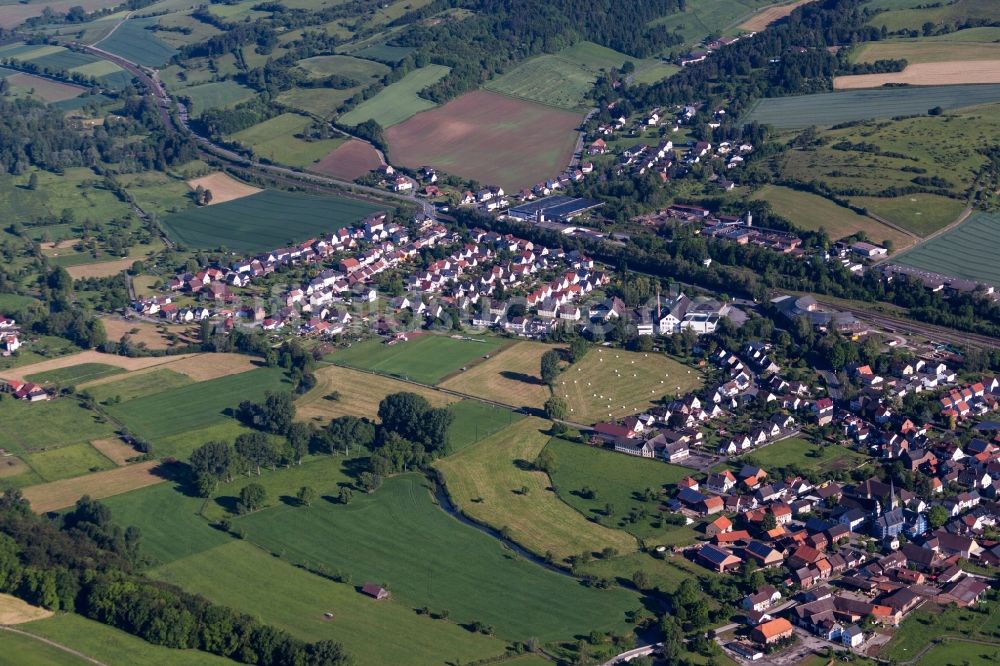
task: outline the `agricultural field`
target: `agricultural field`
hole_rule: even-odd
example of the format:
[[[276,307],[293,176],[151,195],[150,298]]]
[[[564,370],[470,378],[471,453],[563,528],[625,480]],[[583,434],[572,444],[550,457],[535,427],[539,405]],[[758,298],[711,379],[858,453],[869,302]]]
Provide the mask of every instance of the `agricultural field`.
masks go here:
[[[205,110],[220,108],[224,109],[233,107],[244,101],[248,100],[255,95],[253,90],[231,80],[206,83],[185,88],[179,92],[180,96],[188,98],[190,102],[188,109],[192,118],[197,119]]]
[[[569,162],[577,139],[576,130],[583,117],[579,114],[483,91],[465,94],[443,106],[424,112],[388,129],[386,134],[392,161],[413,168],[428,165],[457,175],[513,190],[529,187],[564,170]]]
[[[72,7],[79,6],[89,12],[121,4],[116,0],[43,0],[39,2],[9,4],[5,2],[0,7],[0,28],[14,28],[30,18],[43,15],[44,11],[48,9],[55,14],[66,14]]]
[[[334,117],[338,109],[349,99],[362,89],[360,88],[337,89],[333,88],[294,88],[280,94],[277,99],[281,103],[311,115],[329,119]]]
[[[888,7],[889,11],[878,13],[869,20],[869,24],[879,28],[884,26],[890,31],[906,29],[919,31],[924,23],[930,22],[938,25],[951,22],[959,22],[966,19],[975,19],[994,20],[996,16],[996,6],[993,0],[957,0],[947,3],[925,3],[921,2],[907,3],[902,7]],[[880,1],[876,0],[876,7]]]
[[[980,281],[1000,287],[1000,270],[995,259],[1000,249],[1000,215],[978,211],[960,225],[896,258],[899,263],[951,276]]]
[[[401,61],[415,50],[413,47],[401,47],[391,46],[384,44],[374,44],[352,52],[352,55],[377,61],[389,63],[395,63]]]
[[[116,465],[109,459],[100,453],[89,443],[80,443],[23,455],[23,459],[27,464],[44,483],[81,476],[89,473],[113,469]]]
[[[502,547],[495,539],[449,516],[433,502],[425,480],[417,475],[405,475],[388,479],[375,494],[356,497],[349,506],[322,501],[310,507],[279,507],[237,519],[233,524],[246,530],[247,540],[271,552],[283,553],[290,562],[321,566],[350,575],[356,585],[369,580],[387,583],[394,600],[408,609],[428,605],[432,611],[449,610],[452,622],[480,621],[494,626],[498,636],[510,640],[533,635],[544,641],[566,638],[593,628],[625,630],[623,612],[638,605],[638,597],[622,589],[596,591],[582,586],[576,581],[527,562]]]
[[[684,11],[676,13],[654,21],[650,24],[667,31],[679,33],[683,38],[685,46],[690,47],[702,41],[711,34],[735,34],[737,26],[745,19],[750,19],[755,11],[775,3],[771,0],[699,0],[698,2],[686,4]]]
[[[759,100],[744,117],[743,122],[757,122],[769,124],[779,129],[799,129],[814,125],[820,127],[860,120],[886,118],[904,115],[925,114],[928,109],[939,106],[948,110],[1000,101],[1000,84],[984,85],[957,85],[846,91]]]
[[[91,169],[74,167],[65,169],[61,175],[46,171],[33,171],[38,176],[38,189],[33,191],[25,187],[32,172],[27,172],[20,176],[0,175],[0,208],[10,213],[9,220],[28,223],[40,220],[51,222],[57,221],[66,209],[73,209],[76,224],[86,221],[99,225],[113,218],[126,216],[131,212],[129,206],[120,201],[102,185],[103,179],[95,175]],[[40,240],[55,240],[59,230],[47,226],[39,227]],[[69,235],[73,235],[71,226]]]
[[[376,419],[380,402],[387,395],[400,392],[412,392],[423,396],[435,407],[444,406],[459,399],[445,393],[406,383],[386,377],[364,373],[349,368],[337,366],[325,366],[316,371],[317,384],[313,389],[296,400],[297,416],[298,420],[309,420],[324,424],[337,417],[348,415]],[[335,390],[340,396],[335,400],[330,396]]]
[[[901,72],[844,76],[834,77],[833,84],[835,89],[843,90],[876,88],[892,84],[904,84],[914,86],[926,86],[956,84],[1000,84],[1000,59],[992,60],[957,60],[945,62],[926,62],[909,65]]]
[[[155,25],[160,21],[159,17],[133,18],[124,21],[109,35],[95,44],[101,49],[130,61],[149,67],[159,67],[167,63],[178,51],[162,40],[146,27]]]
[[[449,375],[472,363],[497,352],[503,346],[503,341],[497,338],[458,339],[441,335],[421,335],[407,341],[389,345],[379,340],[366,341],[335,352],[326,358],[336,364],[366,370],[428,384],[436,384]]]
[[[436,104],[419,96],[420,91],[437,82],[449,73],[451,68],[439,65],[429,65],[409,72],[401,79],[384,88],[375,95],[348,112],[340,116],[338,120],[341,124],[350,126],[357,125],[372,118],[384,128],[400,123],[418,113],[436,107]]]
[[[565,369],[556,379],[554,394],[565,399],[569,409],[568,420],[581,423],[590,423],[627,416],[646,409],[665,396],[683,395],[702,386],[702,377],[699,371],[690,368],[662,354],[631,352],[599,348],[591,351],[581,360]]]
[[[74,351],[78,353],[69,353],[45,360],[39,360],[28,365],[20,365],[17,373],[11,372],[0,372],[0,377],[9,378],[19,378],[23,375],[32,375],[87,363],[92,363],[115,366],[129,371],[142,369],[153,366],[162,364],[166,361],[160,357],[128,357],[104,353],[92,350],[80,351],[74,346],[68,346],[65,351]],[[59,340],[64,340],[60,338],[44,338],[46,342],[50,341],[54,343]],[[55,355],[49,352],[49,356]]]
[[[491,405],[474,400],[466,399],[450,405],[449,409],[455,418],[448,430],[448,445],[450,453],[455,453],[467,447],[493,435],[523,418],[523,416],[507,409]]]
[[[541,356],[554,347],[542,343],[528,342],[519,342],[485,361],[454,375],[441,383],[442,387],[517,407],[542,408],[551,393],[549,387],[542,382],[539,376]]]
[[[104,438],[115,434],[113,425],[101,421],[99,415],[87,409],[76,399],[66,397],[43,402],[32,403],[8,398],[0,400],[0,421],[5,425],[0,431],[0,447],[15,454],[35,452],[69,445],[92,439]]]
[[[12,666],[86,666],[90,662],[31,637],[21,635],[6,631],[0,631],[0,656],[0,664]]]
[[[638,67],[636,72],[632,77],[632,82],[643,84],[651,84],[656,83],[680,71],[680,67],[662,62],[654,62]]]
[[[152,350],[160,350],[167,349],[175,345],[171,337],[176,334],[183,342],[184,333],[189,330],[190,326],[162,324],[138,320],[129,320],[110,315],[101,317],[109,340],[120,340],[122,336],[127,334],[136,346]]]
[[[86,90],[79,86],[64,83],[21,72],[4,77],[10,88],[11,96],[32,98],[42,102],[51,103],[56,103],[74,99],[83,94]]]
[[[129,461],[138,457],[142,454],[119,438],[109,438],[107,439],[94,440],[89,444],[102,455],[112,461],[115,465],[122,466],[129,464]]]
[[[553,54],[546,54],[524,61],[505,74],[487,83],[484,87],[489,90],[514,97],[570,110],[582,109],[600,71],[619,67],[630,58],[626,55],[590,42],[581,42]]]
[[[813,0],[792,0],[791,2],[787,2],[768,7],[755,13],[751,18],[739,25],[739,29],[750,32],[758,32],[764,29],[770,25],[788,16],[796,9],[800,6]]]
[[[914,193],[892,198],[870,197],[851,197],[851,203],[865,208],[872,213],[888,220],[920,236],[927,236],[955,221],[965,208],[962,201],[937,195],[924,193]]]
[[[1000,60],[1000,43],[931,40],[926,38],[916,39],[886,40],[866,43],[854,49],[850,55],[851,62],[866,63],[884,59],[906,59],[909,64],[981,60]],[[1000,31],[996,32],[995,38],[1000,40]]]
[[[7,626],[20,624],[46,618],[52,616],[52,612],[44,608],[32,605],[17,597],[5,593],[0,595],[0,625]]]
[[[915,238],[866,216],[861,215],[817,195],[780,186],[768,185],[761,188],[752,198],[769,201],[774,212],[784,217],[801,229],[816,231],[824,229],[832,240],[838,240],[861,231],[865,232],[871,240],[880,244],[887,240],[892,242],[893,249],[897,251],[914,243]]]
[[[313,78],[321,78],[333,75],[338,75],[365,83],[380,79],[391,70],[385,65],[381,63],[345,55],[331,55],[329,56],[317,56],[299,61],[297,66],[307,71]]]
[[[659,507],[664,497],[659,493],[667,486],[673,486],[682,478],[692,473],[690,469],[653,460],[630,456],[561,439],[554,438],[545,447],[555,458],[555,471],[550,475],[559,497],[589,519],[600,519],[604,525],[629,532],[639,538],[659,544],[678,545],[693,542],[697,535],[691,527],[670,525],[659,521]],[[608,516],[606,510],[610,504],[613,509],[612,515]],[[652,491],[651,499],[646,498],[647,489]],[[637,518],[643,512],[645,517]]]
[[[971,610],[927,604],[913,612],[903,621],[890,642],[881,649],[878,656],[883,659],[905,660],[913,658],[935,637],[944,637],[942,644],[926,654],[919,664],[929,666],[936,664],[960,664],[965,662],[949,660],[933,661],[929,658],[932,653],[942,657],[953,657],[971,658],[970,664],[982,664],[995,663],[991,660],[983,661],[979,654],[991,655],[1000,648],[995,632],[1000,630],[1000,614],[996,613],[995,595],[985,613],[978,613]],[[963,639],[995,644],[996,648],[989,645],[974,645],[975,653],[959,642]]]
[[[99,363],[82,363],[77,365],[35,374],[25,377],[26,380],[42,384],[54,384],[62,386],[73,386],[82,383],[125,372],[122,368]]]
[[[189,180],[187,184],[192,191],[200,186],[212,193],[212,199],[208,206],[235,200],[261,192],[262,190],[239,181],[222,172],[217,172],[209,175]]]
[[[511,540],[539,555],[550,553],[559,561],[582,552],[599,552],[609,546],[622,554],[636,550],[636,541],[625,533],[603,527],[586,519],[549,490],[550,480],[547,473],[531,469],[531,465],[550,438],[543,430],[548,423],[538,418],[527,418],[434,464],[443,476],[449,494],[456,507],[470,518],[498,530],[507,529]]]
[[[30,502],[33,511],[39,513],[58,510],[71,506],[81,497],[88,495],[95,499],[103,499],[148,486],[163,483],[169,475],[169,470],[155,460],[60,480],[31,486],[23,490],[24,497]]]
[[[309,117],[291,113],[285,113],[231,135],[229,139],[240,143],[251,150],[257,158],[280,164],[302,167],[309,165],[321,159],[342,143],[343,139],[307,140],[301,137],[313,122]]]
[[[310,195],[274,190],[267,190],[258,194],[215,206],[190,210],[170,216],[162,220],[162,225],[172,238],[193,248],[208,249],[223,247],[236,251],[257,252],[268,251],[291,242],[334,231],[357,222],[367,215],[380,210],[377,206],[360,200],[338,197]]]
[[[767,445],[745,456],[747,461],[767,471],[780,467],[796,466],[806,473],[821,476],[836,471],[848,471],[868,460],[867,456],[839,445],[822,445],[798,437],[794,437]]]
[[[338,178],[352,181],[382,166],[383,162],[378,153],[371,144],[355,139],[350,139],[340,145],[325,157],[312,166],[312,170],[324,174]]]

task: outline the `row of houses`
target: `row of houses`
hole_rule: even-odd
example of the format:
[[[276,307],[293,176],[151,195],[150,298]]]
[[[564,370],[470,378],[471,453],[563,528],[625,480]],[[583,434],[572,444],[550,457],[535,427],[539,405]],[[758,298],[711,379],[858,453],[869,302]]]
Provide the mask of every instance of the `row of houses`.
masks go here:
[[[0,355],[5,356],[9,356],[16,352],[21,346],[20,331],[15,319],[0,314]]]

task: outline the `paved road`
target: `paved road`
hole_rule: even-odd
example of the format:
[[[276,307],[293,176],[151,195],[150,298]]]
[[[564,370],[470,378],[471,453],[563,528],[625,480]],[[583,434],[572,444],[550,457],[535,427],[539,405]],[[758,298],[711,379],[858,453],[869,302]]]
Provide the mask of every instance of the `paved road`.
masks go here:
[[[621,653],[600,666],[612,666],[630,661],[639,657],[647,656],[653,653],[653,651],[662,646],[662,642],[652,645],[640,647]]]

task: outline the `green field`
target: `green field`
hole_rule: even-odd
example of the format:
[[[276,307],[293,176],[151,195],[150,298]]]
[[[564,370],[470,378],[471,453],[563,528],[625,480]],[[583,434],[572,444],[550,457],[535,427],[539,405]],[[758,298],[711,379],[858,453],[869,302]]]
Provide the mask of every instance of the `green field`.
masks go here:
[[[118,367],[100,363],[82,363],[82,364],[35,374],[24,378],[30,381],[42,384],[52,383],[62,386],[74,386],[80,383],[91,381],[104,377],[124,373],[123,369]]]
[[[624,631],[623,613],[638,606],[638,598],[621,589],[598,591],[588,589],[567,577],[550,572],[505,550],[492,538],[448,515],[433,503],[421,476],[406,475],[389,479],[374,495],[358,497],[348,506],[322,501],[308,508],[280,507],[241,518],[235,523],[246,530],[248,540],[274,552],[283,552],[292,562],[303,562],[351,574],[356,584],[369,580],[387,583],[397,601],[409,607],[430,606],[432,610],[448,609],[453,622],[481,621],[495,626],[498,635],[512,640],[535,636],[544,641],[569,638],[594,628]]]
[[[454,420],[448,431],[449,452],[454,453],[466,447],[490,436],[524,417],[507,409],[496,407],[474,400],[465,399],[448,406],[454,416]]]
[[[873,62],[884,59],[905,59],[909,64],[935,62],[981,60],[1000,60],[1000,43],[941,41],[926,41],[922,39],[907,39],[905,40],[891,40],[866,43],[851,53],[851,62]]]
[[[929,650],[917,663],[920,666],[938,666],[942,664],[952,664],[966,666],[993,666],[1000,661],[1000,643],[991,646],[965,641],[961,639],[949,639]]]
[[[231,108],[242,102],[247,100],[254,96],[254,91],[232,80],[226,80],[187,87],[183,89],[180,94],[191,99],[189,109],[191,118],[198,118],[205,110],[219,108]]]
[[[0,447],[15,453],[30,452],[78,443],[87,440],[106,438],[114,434],[114,428],[111,424],[99,422],[97,414],[85,408],[74,398],[61,398],[49,401],[32,403],[18,400],[5,396],[0,403]]]
[[[409,341],[387,345],[378,340],[368,341],[336,352],[327,359],[339,365],[363,369],[428,384],[435,384],[462,367],[485,356],[494,354],[503,344],[502,340],[488,337],[473,341],[466,339],[456,339],[439,335],[422,335]]]
[[[231,418],[226,412],[237,407],[242,400],[260,401],[267,391],[289,391],[290,387],[281,370],[274,368],[262,368],[247,372],[198,383],[135,399],[106,408],[112,415],[123,423],[132,431],[152,441],[183,431],[189,431],[224,422]]]
[[[119,56],[127,60],[149,67],[159,67],[167,63],[178,51],[160,39],[154,33],[146,28],[159,22],[159,17],[133,18],[124,22],[108,37],[100,41],[98,45],[101,49]]]
[[[974,612],[970,609],[963,609],[926,604],[906,617],[890,642],[881,649],[878,656],[883,659],[891,659],[899,661],[911,659],[925,647],[932,638],[943,638],[943,645],[926,654],[919,664],[929,666],[940,664],[963,664],[963,661],[931,661],[931,654],[953,659],[960,655],[974,664],[996,663],[992,661],[982,661],[976,657],[981,654],[992,655],[1000,648],[996,632],[1000,630],[1000,613],[996,613],[997,603],[994,592],[985,613]],[[988,645],[974,645],[975,653],[967,644],[961,647],[953,639],[966,639],[994,643],[996,647]]]
[[[551,476],[558,495],[565,502],[589,518],[600,518],[605,525],[625,530],[638,537],[652,542],[672,545],[693,542],[696,535],[690,527],[660,524],[658,507],[664,498],[658,493],[666,487],[671,487],[694,470],[653,460],[644,459],[559,439],[552,439],[545,448],[555,456],[557,466]],[[613,517],[604,516],[608,503],[614,507]],[[648,501],[644,495],[648,488],[658,496]],[[593,491],[593,497],[585,497],[584,488]],[[637,518],[641,511],[648,515],[644,518]]]
[[[233,441],[240,435],[253,430],[232,419],[227,419],[212,425],[176,433],[158,439],[155,446],[155,454],[162,459],[170,458],[181,459],[187,459],[194,450],[205,443],[218,440]]]
[[[128,205],[118,200],[116,196],[101,185],[103,179],[97,176],[89,168],[67,168],[61,175],[45,171],[35,171],[38,176],[38,190],[30,190],[25,186],[31,174],[25,173],[20,176],[0,175],[0,209],[7,211],[9,222],[58,221],[65,209],[73,209],[77,222],[89,221],[99,225],[110,219],[127,216],[131,211]],[[39,233],[48,232],[52,240],[56,240],[58,229],[39,228]],[[65,227],[72,237],[74,227]]]
[[[390,71],[389,67],[381,63],[345,55],[331,55],[329,56],[317,56],[299,61],[298,66],[310,73],[313,77],[320,78],[332,75],[338,75],[353,79],[363,83],[373,79],[379,79]]]
[[[865,197],[851,197],[851,203],[865,208],[872,213],[903,227],[921,236],[926,236],[955,221],[964,209],[963,202],[951,198],[925,193],[915,193],[893,198]]]
[[[233,665],[232,661],[203,652],[192,650],[177,650],[151,644],[117,629],[74,614],[60,614],[60,615],[19,626],[21,630],[49,639],[110,665],[147,666],[160,666],[166,664],[173,666],[218,666]],[[77,660],[66,663],[80,664],[89,663]]]
[[[379,44],[368,46],[351,53],[358,57],[371,59],[377,61],[389,63],[395,63],[400,61],[415,50],[413,47],[401,47],[389,46],[385,44]]]
[[[908,115],[925,114],[928,109],[939,106],[947,110],[1000,101],[1000,84],[886,88],[882,89],[858,90],[764,99],[758,101],[743,118],[743,123],[756,121],[783,129],[793,129],[811,126],[827,126],[852,121]]]
[[[439,65],[429,65],[407,73],[404,77],[381,90],[373,97],[365,101],[347,113],[341,115],[338,121],[346,125],[356,125],[373,118],[384,128],[400,123],[419,112],[435,107],[436,104],[419,96],[420,91],[435,83],[448,74],[451,68]]]
[[[751,463],[767,471],[780,467],[796,466],[804,472],[820,476],[835,471],[849,471],[865,461],[867,457],[860,453],[839,445],[821,445],[798,437],[794,437],[773,443],[758,449],[745,457]]]
[[[306,239],[319,234],[330,233],[359,221],[367,215],[377,211],[379,207],[363,201],[339,197],[309,195],[273,190],[268,190],[251,196],[213,206],[193,209],[167,217],[161,223],[173,239],[193,248],[208,249],[223,247],[236,251],[259,252],[272,250],[292,242]]]
[[[95,449],[88,443],[79,443],[35,453],[30,453],[22,456],[24,460],[43,481],[48,482],[85,475],[90,472],[100,471],[114,468],[115,464]]]
[[[954,2],[937,3],[913,2],[900,3],[896,8],[891,5],[887,7],[890,11],[879,13],[869,20],[869,24],[880,28],[884,26],[890,31],[905,29],[920,30],[924,23],[929,22],[934,24],[953,23],[969,19],[996,20],[996,7],[995,0],[954,0]],[[916,8],[919,4],[923,8]]]
[[[306,113],[330,119],[344,103],[361,89],[355,88],[344,89],[322,88],[295,88],[280,94],[277,101]]]
[[[85,390],[98,401],[103,402],[113,397],[120,398],[122,402],[193,384],[194,380],[188,376],[169,369],[156,369],[151,371],[139,373],[131,373],[126,377],[89,387]]]
[[[674,65],[660,62],[653,62],[644,66],[640,66],[632,79],[633,83],[648,84],[653,84],[678,72],[680,68]]]
[[[776,3],[771,0],[698,0],[698,2],[687,3],[684,11],[653,21],[651,25],[670,32],[675,32],[681,35],[686,46],[691,46],[700,42],[712,34],[732,33],[735,26],[756,10]]]
[[[980,281],[1000,287],[1000,268],[995,260],[1000,250],[1000,215],[978,211],[959,226],[896,258],[899,263],[952,276]]]
[[[0,665],[9,666],[86,666],[90,662],[71,654],[32,638],[15,634],[5,631],[0,631]]]
[[[238,142],[251,149],[257,158],[284,165],[303,167],[323,158],[343,142],[343,139],[306,140],[300,137],[313,122],[309,117],[291,113],[284,113],[232,135],[230,139]]]

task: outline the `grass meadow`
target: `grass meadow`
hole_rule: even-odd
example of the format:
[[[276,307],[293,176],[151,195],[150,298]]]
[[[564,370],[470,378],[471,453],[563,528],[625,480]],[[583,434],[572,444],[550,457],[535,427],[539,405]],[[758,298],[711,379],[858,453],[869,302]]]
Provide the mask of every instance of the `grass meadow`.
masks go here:
[[[338,118],[339,122],[346,125],[357,125],[372,118],[384,128],[403,122],[417,113],[436,107],[436,103],[419,96],[420,91],[437,82],[449,73],[450,68],[442,65],[429,65],[409,72],[401,79],[384,88],[374,96]]]
[[[694,45],[712,34],[720,34],[730,32],[745,18],[749,17],[754,11],[775,3],[771,0],[699,0],[699,2],[687,4],[684,11],[655,20],[651,24],[662,30],[679,33],[687,46]]]
[[[914,193],[897,197],[886,198],[882,197],[852,197],[851,202],[866,209],[872,213],[903,227],[920,236],[927,236],[955,221],[964,209],[963,202],[952,198],[926,193]]]
[[[132,18],[124,22],[109,36],[99,42],[99,48],[141,65],[152,67],[159,67],[166,64],[178,51],[157,37],[155,33],[146,28],[158,24],[160,17],[150,17],[148,18]]]
[[[208,109],[224,108],[231,108],[242,102],[247,100],[254,96],[254,91],[232,80],[227,80],[216,82],[206,83],[185,88],[179,94],[190,99],[189,111],[192,118],[197,118]]]
[[[531,466],[550,438],[544,431],[548,422],[535,418],[527,418],[436,463],[455,506],[470,518],[499,530],[506,529],[513,541],[533,552],[543,556],[549,553],[558,560],[585,552],[599,552],[608,546],[622,553],[636,550],[636,540],[623,532],[606,528],[589,521],[562,501],[550,488],[552,483],[546,473],[534,470]]]
[[[103,179],[95,175],[91,168],[66,168],[61,175],[45,171],[36,171],[38,178],[38,190],[30,190],[25,186],[31,174],[27,172],[20,176],[0,175],[0,207],[9,212],[9,221],[31,222],[41,220],[52,222],[57,221],[65,209],[73,209],[77,223],[87,221],[100,225],[109,219],[126,216],[131,212],[128,206],[117,199],[114,194],[102,186]],[[69,236],[76,236],[75,227],[66,229]],[[58,231],[43,228],[53,236],[50,240],[56,240],[55,235]]]
[[[448,431],[448,443],[452,454],[493,435],[523,418],[523,416],[510,410],[490,405],[473,400],[466,399],[452,404],[449,408],[453,415],[454,419]]]
[[[959,226],[896,258],[899,263],[952,276],[980,281],[1000,287],[1000,270],[995,259],[1000,249],[1000,214],[979,212],[971,216]]]
[[[281,164],[301,167],[306,166],[321,159],[342,143],[343,139],[306,140],[300,137],[312,123],[312,119],[305,116],[292,113],[285,113],[234,134],[229,138],[238,142],[251,149],[258,158]]]
[[[86,666],[90,662],[33,638],[4,631],[0,631],[0,656],[0,664],[12,666]]]
[[[0,402],[0,421],[5,425],[0,431],[0,447],[14,453],[36,452],[96,439],[106,438],[114,434],[114,427],[108,423],[102,423],[98,414],[83,407],[80,402],[72,398],[64,398],[34,403],[16,400],[5,396]]]
[[[169,235],[178,242],[193,248],[208,249],[223,247],[236,251],[257,252],[267,251],[291,242],[300,241],[318,234],[329,233],[357,222],[367,215],[379,210],[377,206],[363,201],[341,197],[319,196],[273,190],[267,190],[258,194],[211,206],[188,210],[163,219],[162,224]]]
[[[131,373],[125,377],[118,378],[87,387],[87,392],[101,403],[111,398],[118,398],[123,402],[177,388],[184,387],[195,382],[187,375],[165,368],[141,372]]]
[[[309,114],[325,118],[330,118],[336,115],[336,111],[361,88],[336,89],[330,88],[294,88],[282,93],[277,98],[281,103]]]
[[[851,469],[869,459],[862,454],[839,445],[822,445],[797,437],[793,437],[764,446],[745,456],[747,461],[765,470],[794,465],[807,472],[821,475],[830,472]]]
[[[550,395],[550,389],[539,379],[541,356],[554,347],[548,344],[521,341],[497,353],[490,358],[450,377],[441,383],[441,387],[514,406],[541,409]]]
[[[904,40],[889,40],[867,43],[855,49],[851,54],[851,61],[864,63],[887,59],[905,59],[909,64],[935,62],[981,60],[1000,60],[1000,43],[941,41],[932,41],[921,39],[906,39]]]
[[[354,345],[347,349],[339,350],[326,358],[339,365],[373,371],[382,374],[395,376],[427,384],[435,384],[463,367],[488,355],[496,353],[503,343],[501,339],[486,337],[477,340],[457,339],[440,335],[422,335],[405,342],[387,345],[378,340],[373,340]]]
[[[23,459],[44,482],[50,482],[84,475],[88,473],[116,468],[114,463],[88,443],[84,442],[24,455]]]
[[[933,637],[945,638],[943,644],[933,650],[938,657],[974,656],[970,663],[995,663],[976,658],[980,653],[991,655],[1000,648],[995,632],[1000,631],[1000,614],[996,613],[996,599],[994,594],[986,613],[975,612],[971,609],[960,609],[956,607],[943,607],[933,604],[926,604],[906,617],[890,641],[880,651],[878,655],[881,659],[910,660],[925,647]],[[963,638],[997,644],[995,648],[987,645],[975,645],[976,652],[972,653],[967,644],[962,648],[955,645]],[[920,664],[959,664],[965,662],[947,660],[931,661],[929,651]]]
[[[81,364],[64,368],[47,371],[28,376],[27,380],[42,384],[54,384],[62,386],[73,386],[77,384],[115,375],[126,372],[122,368],[100,363],[81,363]]]
[[[924,23],[929,22],[940,25],[944,23],[959,22],[968,19],[983,19],[988,21],[996,19],[996,3],[992,0],[954,0],[954,2],[940,3],[907,2],[894,6],[890,4],[886,7],[888,11],[876,14],[869,20],[869,24],[879,28],[884,26],[890,31],[906,29],[919,31]],[[885,0],[876,0],[877,3]]]
[[[298,66],[310,73],[313,77],[320,78],[332,75],[338,75],[361,81],[372,79],[379,79],[390,71],[388,67],[381,63],[345,55],[329,55],[307,58],[298,62]]]

